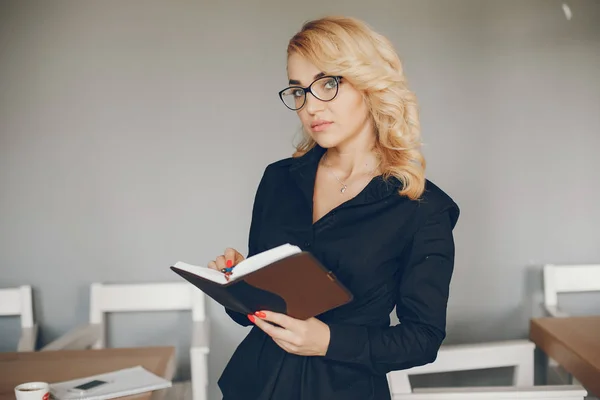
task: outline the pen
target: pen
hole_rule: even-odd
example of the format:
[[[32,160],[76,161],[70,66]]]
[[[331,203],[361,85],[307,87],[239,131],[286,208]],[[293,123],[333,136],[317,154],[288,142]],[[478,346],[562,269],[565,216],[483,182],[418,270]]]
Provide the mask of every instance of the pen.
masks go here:
[[[224,268],[220,271],[223,272],[227,281],[231,280],[230,279],[230,275],[232,274],[232,269],[234,268]]]
[[[231,260],[228,260],[227,263],[227,267],[221,269],[221,272],[225,274],[225,277],[228,282],[230,278],[231,273],[232,274],[233,267],[232,263],[233,264]]]
[[[227,263],[227,267],[221,269],[221,272],[226,273],[231,273],[234,267],[232,264],[234,263],[230,260],[228,260]]]

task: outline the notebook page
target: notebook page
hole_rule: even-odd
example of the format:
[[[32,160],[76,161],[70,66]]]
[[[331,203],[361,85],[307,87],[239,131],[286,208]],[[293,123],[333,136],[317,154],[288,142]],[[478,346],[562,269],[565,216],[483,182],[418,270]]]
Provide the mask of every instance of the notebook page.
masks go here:
[[[191,273],[204,278],[220,284],[228,283],[223,273],[207,267],[203,266],[199,266],[193,265],[183,262],[178,262],[173,265],[174,267]]]
[[[265,266],[294,254],[300,253],[302,251],[299,247],[289,244],[285,244],[257,254],[246,259],[234,267],[230,280],[234,280],[240,278]]]
[[[284,244],[257,254],[242,261],[234,267],[229,281],[225,277],[222,272],[203,266],[198,266],[182,262],[176,263],[172,266],[204,278],[220,284],[226,284],[227,282],[236,280],[244,276],[265,266],[294,254],[301,253],[301,248],[290,244]]]

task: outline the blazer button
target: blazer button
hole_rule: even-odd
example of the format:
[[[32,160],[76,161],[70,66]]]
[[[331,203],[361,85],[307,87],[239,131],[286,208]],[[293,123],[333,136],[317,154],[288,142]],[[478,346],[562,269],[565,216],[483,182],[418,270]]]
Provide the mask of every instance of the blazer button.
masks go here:
[[[307,241],[304,243],[304,246],[308,248],[309,247],[311,246],[311,243]]]

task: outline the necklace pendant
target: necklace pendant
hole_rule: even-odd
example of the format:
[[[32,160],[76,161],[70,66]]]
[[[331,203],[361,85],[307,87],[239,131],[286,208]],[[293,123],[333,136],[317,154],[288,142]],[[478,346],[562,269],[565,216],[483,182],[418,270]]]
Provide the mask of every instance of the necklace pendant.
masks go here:
[[[344,193],[346,191],[347,187],[346,185],[343,185],[340,191],[342,192],[340,193]]]

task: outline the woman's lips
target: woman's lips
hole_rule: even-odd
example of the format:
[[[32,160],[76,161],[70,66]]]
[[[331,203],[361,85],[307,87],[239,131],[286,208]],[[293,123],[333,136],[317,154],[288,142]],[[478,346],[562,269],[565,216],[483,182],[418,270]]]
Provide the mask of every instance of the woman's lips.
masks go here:
[[[333,123],[329,121],[319,120],[317,121],[316,121],[311,124],[311,128],[313,132],[320,132],[325,130]]]

